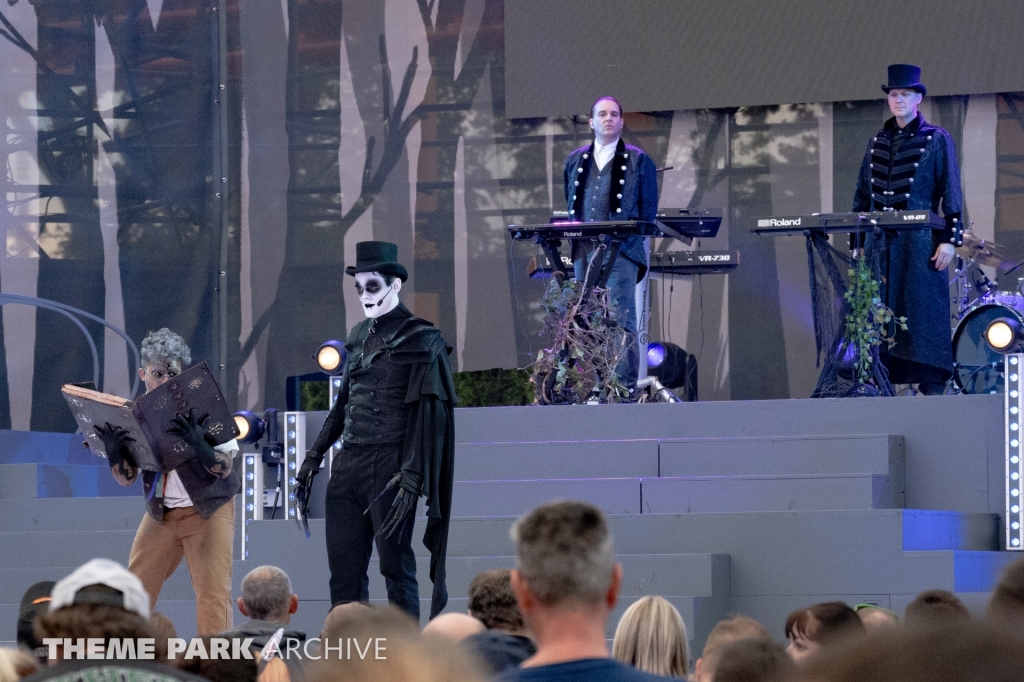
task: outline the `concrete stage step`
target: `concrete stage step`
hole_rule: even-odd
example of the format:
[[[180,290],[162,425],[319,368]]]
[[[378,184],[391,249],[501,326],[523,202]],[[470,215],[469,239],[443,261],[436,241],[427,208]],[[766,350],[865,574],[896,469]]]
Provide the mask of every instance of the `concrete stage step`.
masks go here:
[[[138,480],[131,486],[122,486],[113,479],[107,465],[83,464],[56,464],[19,463],[15,464],[0,464],[0,499],[66,498],[79,497],[90,498],[112,496],[138,496],[143,488]]]
[[[456,481],[451,513],[456,517],[494,515],[519,516],[540,504],[555,499],[575,499],[589,502],[610,514],[732,512],[903,508],[904,504],[902,481],[894,483],[888,475],[858,474],[807,475],[712,476],[667,478],[558,479],[550,480]]]
[[[905,439],[900,435],[866,434],[845,436],[810,436],[783,438],[777,437],[553,441],[526,440],[512,443],[461,443],[456,448],[455,479],[464,481],[586,478],[599,478],[817,474],[880,474],[898,476],[902,486]]]
[[[698,476],[674,478],[642,478],[642,513],[691,513],[866,509],[898,509],[904,506],[903,490],[894,486],[890,477],[885,475],[860,474],[716,476]]]
[[[728,554],[731,558],[732,594],[780,594],[910,592],[908,585],[953,585],[954,552],[989,552],[997,548],[998,531],[995,516],[914,510],[860,510],[739,513],[617,515],[609,517],[617,552],[622,555],[677,554]],[[250,560],[259,564],[273,558],[325,576],[326,558],[323,521],[313,520],[310,524],[312,539],[308,539],[289,522],[258,522],[250,525]],[[449,544],[449,557],[506,557],[515,554],[509,531],[514,518],[453,518]],[[412,545],[420,557],[428,556],[421,542],[424,525],[418,520]]]
[[[537,452],[531,455],[511,446],[506,450],[541,473],[516,478],[562,476],[542,470],[573,465],[545,463],[543,452],[549,443],[612,441],[616,443],[637,442],[629,447],[644,450],[644,441],[659,440],[664,460],[660,476],[795,473],[843,473],[840,452],[850,453],[847,444],[835,440],[829,445],[837,454],[821,461],[829,470],[741,470],[756,457],[742,458],[742,446],[726,442],[749,437],[772,453],[786,452],[790,467],[799,464],[800,452],[808,453],[813,444],[798,442],[803,436],[818,441],[848,437],[855,441],[866,434],[904,436],[905,506],[917,509],[944,509],[967,512],[1002,513],[1005,500],[1003,396],[993,395],[886,397],[872,400],[822,399],[707,402],[664,404],[500,407],[456,410],[456,438],[459,445],[482,449],[484,445],[523,444]],[[739,457],[737,468],[674,470],[665,462],[680,459],[679,450],[699,448],[699,441],[707,442],[708,451],[731,452],[730,457]],[[845,473],[885,473],[863,467],[886,450],[875,444],[875,455],[858,455],[849,460],[856,469]],[[711,467],[716,458],[707,454],[702,465]],[[566,444],[565,450],[577,453],[581,448]],[[681,446],[667,446],[665,441],[683,441]],[[613,466],[594,456],[597,466]],[[493,466],[504,467],[516,465],[504,461]],[[641,466],[650,469],[650,454]],[[768,466],[774,455],[756,466]],[[640,470],[629,475],[645,476]]]
[[[899,485],[903,484],[905,439],[902,435],[862,435],[834,436],[703,438],[659,441],[659,475],[663,477],[706,476],[874,474],[898,477]]]

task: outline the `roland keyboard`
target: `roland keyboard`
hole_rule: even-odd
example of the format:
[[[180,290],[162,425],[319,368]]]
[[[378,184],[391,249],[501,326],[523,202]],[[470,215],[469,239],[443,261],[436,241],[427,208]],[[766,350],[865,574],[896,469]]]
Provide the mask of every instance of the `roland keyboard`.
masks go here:
[[[650,254],[650,271],[652,277],[676,275],[677,276],[727,273],[737,268],[739,263],[739,251],[708,250],[706,251],[680,251],[654,252]]]
[[[514,240],[525,239],[558,240],[595,239],[603,235],[612,238],[622,238],[635,236],[656,237],[664,236],[655,224],[643,221],[626,221],[578,222],[565,222],[519,225],[508,225],[508,230]]]
[[[878,227],[885,229],[945,229],[945,223],[942,217],[931,211],[892,211],[836,213],[826,213],[797,216],[757,218],[754,233],[761,235],[792,235],[815,231],[831,233],[869,232]]]

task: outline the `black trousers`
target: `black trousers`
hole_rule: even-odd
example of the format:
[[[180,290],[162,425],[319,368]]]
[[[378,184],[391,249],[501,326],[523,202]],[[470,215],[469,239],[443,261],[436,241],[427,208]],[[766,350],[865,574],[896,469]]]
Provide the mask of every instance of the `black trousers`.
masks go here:
[[[389,540],[376,534],[389,512],[398,487],[377,498],[388,482],[400,470],[401,444],[366,445],[362,444],[347,444],[335,457],[327,490],[325,507],[327,552],[331,576],[329,584],[332,604],[369,600],[368,568],[374,543],[380,560],[380,570],[385,579],[389,603],[412,615],[418,622],[420,609],[415,555],[411,546],[415,513],[409,514]]]

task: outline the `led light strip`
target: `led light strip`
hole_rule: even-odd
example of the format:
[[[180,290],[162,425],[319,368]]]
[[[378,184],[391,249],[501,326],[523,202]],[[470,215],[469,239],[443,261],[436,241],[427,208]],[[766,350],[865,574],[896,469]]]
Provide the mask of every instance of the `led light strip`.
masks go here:
[[[1006,502],[1005,525],[1006,549],[1012,551],[1024,551],[1024,535],[1021,530],[1024,525],[1024,509],[1021,494],[1022,457],[1024,453],[1021,446],[1022,431],[1021,426],[1022,408],[1024,408],[1024,382],[1021,371],[1024,360],[1024,354],[1005,355],[1004,366],[1005,387],[1004,392],[1004,412],[1006,455]]]
[[[248,548],[249,536],[249,527],[253,521],[262,520],[263,516],[263,473],[264,467],[260,455],[256,453],[243,453],[242,460],[242,487],[243,499],[242,504],[241,551],[240,555],[243,560],[247,560],[249,556]]]
[[[283,412],[284,425],[283,434],[284,438],[283,459],[284,468],[283,483],[283,512],[285,518],[295,520],[295,489],[297,482],[295,477],[305,456],[306,446],[306,435],[305,431],[306,421],[304,412]]]
[[[342,386],[342,377],[331,377],[329,385],[329,410],[333,410]],[[331,446],[328,452],[327,463],[327,468],[328,472],[332,471],[333,464],[333,460],[336,454],[340,452],[342,448],[342,442],[340,438],[338,441]]]

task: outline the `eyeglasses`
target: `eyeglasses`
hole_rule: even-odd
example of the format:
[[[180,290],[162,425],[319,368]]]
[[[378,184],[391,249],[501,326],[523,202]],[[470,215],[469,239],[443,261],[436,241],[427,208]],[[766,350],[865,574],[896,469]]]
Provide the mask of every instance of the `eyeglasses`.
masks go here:
[[[166,371],[162,370],[151,370],[147,369],[143,370],[156,380],[161,381],[165,378],[173,379],[180,374],[180,371],[171,369]]]

